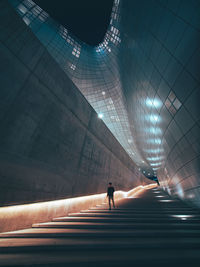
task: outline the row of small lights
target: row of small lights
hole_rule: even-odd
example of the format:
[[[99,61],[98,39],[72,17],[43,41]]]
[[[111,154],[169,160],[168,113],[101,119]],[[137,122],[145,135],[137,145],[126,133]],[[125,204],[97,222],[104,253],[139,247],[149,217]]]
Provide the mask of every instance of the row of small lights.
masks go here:
[[[158,157],[148,157],[147,160],[149,161],[152,168],[154,172],[154,174],[156,174],[156,170],[163,164],[159,161],[162,160],[162,157],[156,156]],[[154,99],[147,98],[145,102],[147,106],[152,108],[152,107],[156,109],[160,108],[162,104],[159,100],[154,98]],[[160,118],[158,115],[154,114],[146,116],[148,117],[145,118],[150,121],[153,125],[159,123],[161,119]],[[149,131],[154,135],[158,135],[157,136],[161,135],[162,131],[159,127],[153,128],[155,127],[150,127]],[[156,138],[154,138],[147,140],[148,142],[156,145],[160,145],[162,142],[162,140],[158,137]],[[161,148],[156,148],[151,150],[147,149],[146,152],[149,153],[153,153],[158,154],[163,152],[163,149]],[[156,162],[157,161],[159,162]]]
[[[155,100],[152,102],[148,99],[147,102],[146,100],[147,105],[151,105],[149,104],[156,106],[156,107],[159,106],[159,102]],[[98,117],[99,119],[103,119],[104,115],[101,111],[99,114],[98,112]],[[154,164],[159,164],[157,163],[153,163],[150,165],[154,166],[152,165],[157,166]],[[152,126],[152,134],[155,130]],[[105,91],[104,92],[103,90],[102,95],[105,95]],[[159,140],[157,140],[157,143],[162,142]],[[160,150],[156,150],[155,152],[160,152]],[[157,121],[158,119],[158,118],[154,116],[156,119]],[[148,173],[149,176],[152,174]],[[158,169],[154,167],[153,169]],[[143,160],[142,163],[145,163]],[[145,171],[142,172],[145,174]],[[153,118],[153,116],[150,117]],[[154,173],[155,175],[155,172]]]

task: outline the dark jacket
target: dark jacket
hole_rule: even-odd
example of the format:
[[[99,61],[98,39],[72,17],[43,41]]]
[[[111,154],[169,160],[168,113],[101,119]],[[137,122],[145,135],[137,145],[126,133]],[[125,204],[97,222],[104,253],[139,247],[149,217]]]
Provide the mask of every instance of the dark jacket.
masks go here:
[[[113,196],[114,190],[115,192],[114,187],[110,186],[112,187],[108,187],[107,192],[107,196]]]

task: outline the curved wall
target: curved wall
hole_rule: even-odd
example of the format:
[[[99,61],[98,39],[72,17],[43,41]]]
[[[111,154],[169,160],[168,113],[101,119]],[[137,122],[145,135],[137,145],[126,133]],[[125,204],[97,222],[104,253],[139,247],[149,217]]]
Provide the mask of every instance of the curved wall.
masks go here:
[[[198,206],[200,194],[199,190],[200,182],[199,176],[200,170],[200,110],[199,106],[200,94],[200,90],[199,86],[200,78],[199,72],[200,52],[199,46],[200,42],[200,1],[122,1],[123,4],[121,22],[121,30],[124,35],[123,44],[120,52],[121,58],[120,63],[122,87],[126,98],[127,108],[134,121],[137,146],[145,158],[147,163],[156,171],[162,186],[171,194],[184,199],[193,200]]]
[[[183,0],[156,0],[136,0],[114,1],[110,24],[103,43],[96,47],[90,47],[76,39],[65,29],[52,20],[48,15],[28,0],[24,1],[10,0],[19,14],[40,40],[63,69],[67,73],[94,108],[102,117],[106,124],[142,172],[148,176],[157,175],[161,182],[162,187],[175,196],[192,201],[198,205],[200,196],[199,187],[199,166],[200,120],[199,97],[200,93],[199,86],[199,73],[200,51],[199,47],[200,15],[200,4],[198,0],[189,1]]]
[[[124,97],[122,90],[118,62],[118,56],[121,39],[119,30],[120,16],[119,0],[114,1],[111,24],[105,38],[104,42],[97,47],[92,47],[83,43],[71,34],[62,26],[50,18],[46,12],[45,12],[32,1],[28,0],[9,0],[23,20],[27,24],[42,43],[83,94],[98,114],[103,115],[102,119],[132,159],[139,164],[143,161],[133,139],[132,125],[129,120],[127,110],[125,106]],[[109,43],[109,39],[112,34],[114,39]]]
[[[78,196],[106,192],[107,184],[111,179],[117,190],[128,190],[142,183],[145,178],[138,172],[137,168],[127,154],[102,121],[98,118],[96,113],[77,88],[30,30],[19,17],[7,1],[0,1],[0,36],[1,44],[0,49],[1,67],[0,78],[1,82],[0,99],[1,104],[0,121],[0,185],[0,205],[7,205],[59,199]]]

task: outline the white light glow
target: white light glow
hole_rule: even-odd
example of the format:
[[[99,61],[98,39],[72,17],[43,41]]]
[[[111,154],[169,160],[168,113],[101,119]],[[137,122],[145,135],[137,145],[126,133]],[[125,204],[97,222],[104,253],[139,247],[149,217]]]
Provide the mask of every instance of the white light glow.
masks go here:
[[[188,197],[187,198],[191,199],[195,197],[195,195],[194,194],[190,194],[186,196]]]
[[[70,68],[73,70],[77,69],[75,68],[77,67],[73,64],[71,64]]]
[[[102,119],[104,116],[102,113],[99,113],[98,116],[98,118]]]
[[[9,228],[9,225],[13,225],[13,220],[19,222],[21,228],[24,222],[27,228],[27,222],[30,226],[37,221],[34,220],[39,217],[42,222],[48,221],[50,217],[66,216],[66,210],[68,213],[75,212],[80,212],[80,210],[87,209],[92,206],[101,204],[107,200],[105,192],[100,194],[91,195],[85,196],[65,199],[43,202],[12,206],[4,207],[0,207],[0,220],[4,220],[4,224],[5,228],[0,229],[4,231]],[[115,199],[117,200],[121,199],[125,197],[134,197],[145,190],[155,188],[157,185],[155,183],[144,186],[140,185],[127,192],[123,191],[115,191]]]
[[[150,134],[158,135],[162,134],[162,132],[161,128],[156,128],[158,127],[154,128],[156,127],[149,127],[151,128],[147,129],[147,132],[152,133]]]
[[[154,124],[160,121],[160,117],[159,116],[154,114],[155,115],[149,115],[147,118],[147,120],[151,120],[149,121]]]
[[[161,144],[162,140],[160,139],[155,139],[155,144]]]
[[[30,19],[26,17],[23,17],[24,22],[28,25],[31,23]]]
[[[19,10],[24,14],[27,12],[27,8],[23,5],[21,3],[18,7]]]
[[[146,100],[146,104],[148,107],[157,108],[161,107],[162,104],[160,100],[156,99],[152,99],[148,98]]]
[[[152,144],[161,144],[162,140],[159,138],[152,139],[154,138],[150,139],[147,139],[147,143]]]
[[[145,150],[145,152],[154,154],[158,154],[162,152],[163,152],[165,151],[161,148],[157,149],[151,149]]]
[[[179,182],[176,186],[177,191],[178,195],[180,198],[184,198],[184,192],[182,187],[180,183]],[[178,179],[178,178],[177,177],[177,179]]]
[[[178,218],[182,220],[187,220],[189,218],[193,218],[196,216],[194,215],[170,215],[171,217]]]
[[[159,200],[159,202],[174,202],[174,200]]]
[[[150,163],[151,166],[161,166],[163,164],[159,162],[157,163]]]
[[[147,157],[147,160],[152,161],[159,161],[165,157],[161,156],[159,157]]]

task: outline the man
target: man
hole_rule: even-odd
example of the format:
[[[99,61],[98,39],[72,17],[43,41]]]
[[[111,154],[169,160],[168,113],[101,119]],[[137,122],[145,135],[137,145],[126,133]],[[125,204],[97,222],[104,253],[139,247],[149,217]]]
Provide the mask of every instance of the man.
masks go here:
[[[107,195],[109,203],[109,210],[111,210],[111,201],[112,199],[113,206],[115,209],[114,198],[114,191],[115,191],[114,187],[113,187],[111,182],[110,181],[107,189]]]

